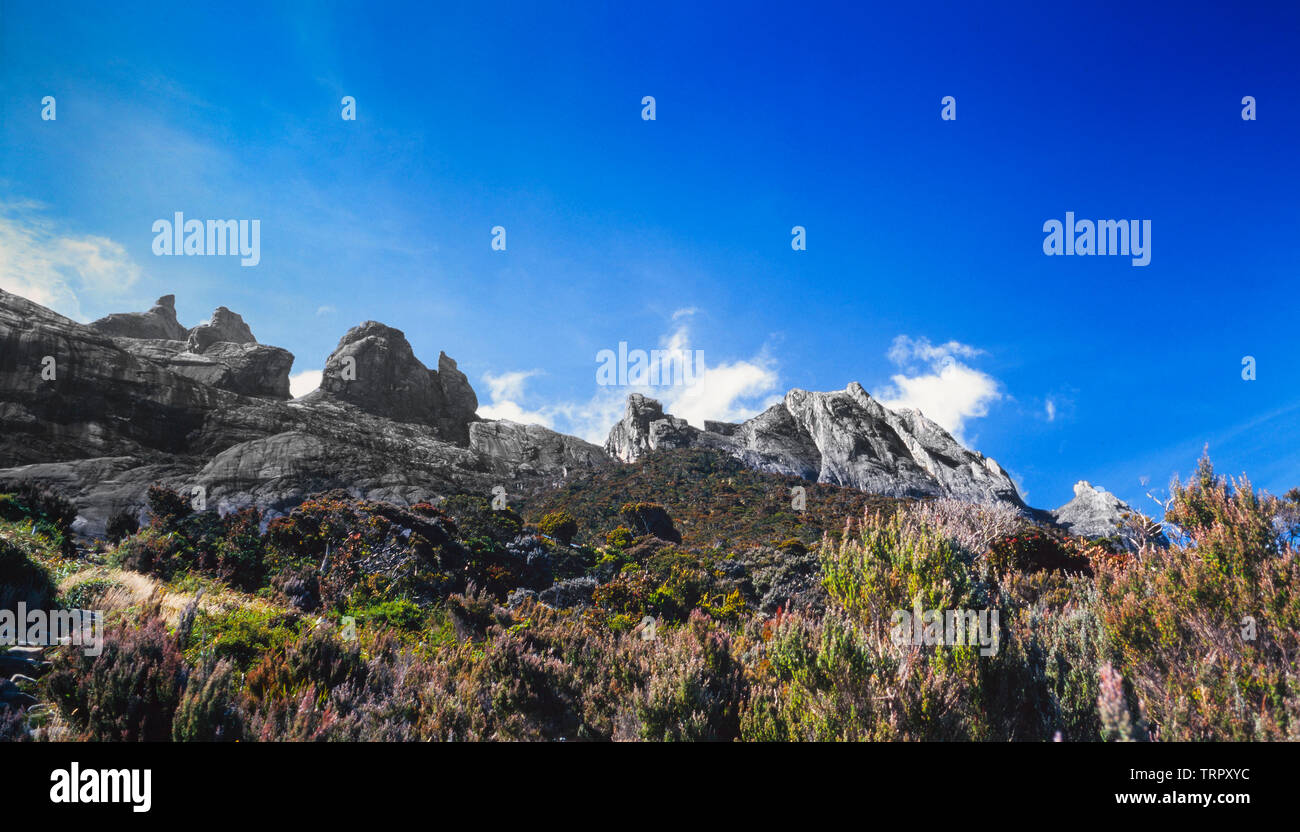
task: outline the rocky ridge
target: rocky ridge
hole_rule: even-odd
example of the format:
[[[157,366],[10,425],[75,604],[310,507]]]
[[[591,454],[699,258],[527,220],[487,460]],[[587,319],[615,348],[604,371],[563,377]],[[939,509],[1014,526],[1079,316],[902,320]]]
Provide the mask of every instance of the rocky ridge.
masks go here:
[[[220,309],[211,321],[187,331],[176,322],[172,297],[164,297],[147,313],[115,315],[85,326],[15,295],[0,291],[0,481],[30,481],[51,487],[79,505],[78,532],[99,536],[113,513],[140,509],[148,486],[156,481],[188,494],[200,487],[208,506],[223,510],[252,505],[274,515],[316,491],[339,487],[361,497],[411,503],[465,490],[487,493],[499,483],[510,493],[523,493],[613,464],[598,446],[536,426],[478,420],[473,390],[452,359],[442,354],[435,372],[416,359],[403,332],[370,321],[347,332],[327,362],[321,389],[296,401],[288,401],[288,374],[294,357],[282,349],[258,344],[240,316]],[[42,377],[49,358],[54,375]]]
[[[630,396],[624,416],[611,431],[604,447],[611,455],[627,463],[659,448],[703,447],[725,451],[756,470],[795,475],[818,482],[849,486],[871,493],[900,497],[948,496],[975,502],[1002,502],[1026,509],[1010,476],[993,460],[963,447],[941,427],[914,410],[891,411],[874,399],[856,382],[842,391],[818,392],[791,390],[781,402],[741,424],[706,422],[702,431],[664,412],[659,402],[640,395]]]
[[[253,505],[274,516],[317,491],[340,487],[357,496],[408,504],[466,490],[487,494],[497,485],[524,496],[664,448],[708,448],[726,452],[750,468],[897,497],[947,496],[969,501],[1007,503],[1030,515],[1049,516],[1026,507],[1009,475],[993,460],[966,448],[919,411],[887,409],[855,382],[839,392],[792,391],[766,411],[742,423],[705,422],[703,430],[665,412],[656,400],[633,393],[603,448],[540,426],[479,418],[475,391],[454,360],[441,351],[435,370],[419,361],[402,331],[370,320],[348,330],[326,362],[319,389],[297,400],[288,400],[292,353],[258,342],[242,316],[220,306],[207,321],[187,330],[176,318],[174,295],[163,296],[147,312],[114,314],[83,325],[0,289],[0,482],[31,481],[52,488],[79,504],[78,532],[99,536],[117,511],[138,511],[152,482],[204,496],[210,507],[226,510]],[[1076,498],[1049,517],[1087,536],[1109,536],[1126,507],[1109,493],[1104,500],[1076,487]]]

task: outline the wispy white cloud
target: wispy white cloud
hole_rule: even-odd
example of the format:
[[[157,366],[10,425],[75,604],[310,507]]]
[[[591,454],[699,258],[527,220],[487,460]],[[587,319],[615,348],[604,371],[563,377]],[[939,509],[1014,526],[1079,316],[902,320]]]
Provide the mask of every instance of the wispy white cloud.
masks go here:
[[[0,203],[0,287],[75,319],[84,320],[81,310],[81,296],[112,297],[128,289],[139,279],[141,271],[122,245],[104,236],[71,234],[42,214],[40,204],[28,201]]]
[[[894,340],[888,352],[889,359],[897,365],[905,366],[917,359],[927,362],[943,362],[951,357],[974,358],[983,354],[982,350],[954,341],[938,345],[932,345],[927,338],[913,339],[905,335],[899,335]]]
[[[978,357],[983,351],[955,341],[934,345],[927,338],[914,339],[899,334],[888,352],[889,359],[902,370],[891,377],[892,386],[880,392],[879,398],[888,408],[914,408],[946,429],[958,440],[965,444],[964,429],[969,420],[986,416],[991,403],[1003,398],[999,383],[991,376],[960,360]]]
[[[528,370],[524,371],[514,371],[496,375],[489,372],[484,374],[483,379],[488,386],[493,402],[518,398],[523,396],[525,383],[530,378],[542,374],[542,370]]]

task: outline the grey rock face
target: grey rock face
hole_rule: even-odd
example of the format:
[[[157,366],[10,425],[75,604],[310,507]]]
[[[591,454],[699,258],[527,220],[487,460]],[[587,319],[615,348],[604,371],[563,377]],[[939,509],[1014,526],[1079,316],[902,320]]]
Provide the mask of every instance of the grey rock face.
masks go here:
[[[456,361],[440,352],[438,370],[430,370],[418,359],[402,331],[369,320],[346,333],[326,363],[320,388],[321,395],[348,402],[378,415],[405,422],[417,422],[434,426],[443,438],[462,446],[470,445],[470,423],[477,421],[477,398],[465,375],[457,369]]]
[[[290,398],[289,374],[295,358],[291,353],[279,347],[249,343],[240,344],[222,341],[212,344],[198,357],[191,352],[175,356],[170,365],[173,371],[196,379],[199,364],[184,364],[182,358],[187,362],[197,358],[220,369],[214,379],[203,382],[228,390],[250,396],[264,397],[286,400]]]
[[[660,403],[636,394],[630,396],[624,417],[612,430],[604,446],[610,454],[627,462],[658,448],[707,447],[725,450],[756,470],[796,475],[806,479],[854,487],[868,492],[903,497],[948,496],[975,502],[1004,502],[1026,508],[1009,476],[992,460],[963,447],[938,425],[913,410],[892,411],[875,400],[855,382],[842,391],[823,393],[791,389],[782,403],[737,426],[709,422],[703,431],[663,412]]]
[[[189,351],[195,353],[204,353],[211,345],[219,343],[242,344],[255,344],[256,340],[251,331],[240,315],[231,311],[224,306],[220,306],[214,312],[210,320],[189,330],[187,342]]]
[[[134,354],[94,328],[70,320],[14,295],[0,291],[0,466],[135,454],[142,452],[179,453],[186,448],[185,436],[201,428],[208,414],[238,400],[236,395],[169,372],[162,364]],[[46,365],[54,372],[51,379],[41,372]]]
[[[166,295],[150,312],[112,315],[91,324],[91,328],[109,333],[117,346],[133,355],[203,384],[245,395],[281,399],[289,399],[289,375],[293,362],[293,355],[282,348],[259,345],[242,317],[223,306],[215,311],[211,320],[187,331],[176,321],[173,295]]]
[[[142,313],[118,313],[112,314],[91,323],[90,327],[100,333],[114,337],[148,339],[183,340],[187,339],[187,332],[177,319],[175,308],[175,296],[170,294],[160,297],[149,311]]]
[[[459,444],[469,444],[469,423],[478,419],[476,413],[478,406],[477,397],[466,376],[458,368],[455,360],[440,351],[437,372],[433,373],[442,392],[442,409],[438,419],[438,425],[443,434]]]
[[[662,448],[667,449],[689,447],[698,444],[699,430],[691,427],[685,420],[665,414],[660,403],[641,394],[630,394],[623,418],[613,426],[605,444],[605,449],[613,456],[624,462],[632,462],[647,452]]]
[[[189,351],[185,342],[157,340],[119,339],[118,345],[134,355],[159,364],[172,372],[205,384],[245,395],[281,399],[290,399],[289,378],[294,359],[293,355],[282,348],[258,344],[212,343],[202,354]]]
[[[433,424],[442,407],[443,395],[435,374],[416,358],[403,332],[374,321],[368,321],[346,332],[324,367],[320,390],[342,401],[348,402],[373,413],[397,420]]]
[[[1132,508],[1109,491],[1081,480],[1074,485],[1074,498],[1051,513],[1053,520],[1073,534],[1089,538],[1109,538],[1118,537],[1127,548],[1135,548],[1135,543],[1124,531],[1123,515],[1135,513]],[[1165,541],[1163,534],[1156,534],[1153,541],[1162,545]]]
[[[469,424],[469,449],[490,462],[489,467],[499,479],[542,477],[557,481],[575,472],[603,468],[612,464],[607,455],[598,447],[577,438],[556,432],[538,425],[523,425],[505,420],[482,420]]]
[[[521,495],[613,464],[599,447],[535,426],[479,421],[473,415],[478,400],[450,357],[440,362],[441,372],[424,369],[399,331],[371,322],[350,331],[326,366],[332,388],[288,402],[289,352],[252,341],[211,340],[201,353],[191,352],[183,328],[175,338],[112,337],[0,290],[0,482],[27,481],[40,483],[73,500],[79,506],[78,533],[102,536],[107,520],[119,511],[141,509],[148,486],[156,482],[187,494],[202,486],[209,506],[224,511],[252,505],[272,514],[287,510],[310,494],[339,487],[361,497],[409,504],[467,491],[489,495],[496,484]],[[213,315],[222,338],[245,336],[232,315]],[[356,381],[342,380],[343,356],[355,357]],[[43,357],[54,357],[55,379],[42,379]]]

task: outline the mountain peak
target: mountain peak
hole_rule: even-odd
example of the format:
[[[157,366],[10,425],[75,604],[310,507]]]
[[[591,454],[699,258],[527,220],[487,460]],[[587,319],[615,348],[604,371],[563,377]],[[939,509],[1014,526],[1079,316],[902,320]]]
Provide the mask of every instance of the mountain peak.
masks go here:
[[[217,343],[248,344],[256,344],[257,342],[250,329],[241,316],[224,306],[217,306],[209,320],[196,326],[189,331],[187,340],[189,351],[196,353],[202,353],[210,346]]]
[[[477,398],[465,374],[459,371],[456,361],[440,350],[437,370],[430,369],[418,359],[404,333],[400,330],[376,321],[366,321],[344,334],[335,350],[328,358],[322,376],[321,391],[375,414],[402,421],[433,425],[450,441],[465,446],[469,441],[468,423],[476,420]]]
[[[996,462],[961,446],[948,432],[916,411],[894,412],[878,402],[856,381],[840,391],[818,392],[792,388],[779,404],[738,425],[706,421],[704,431],[664,412],[660,402],[637,393],[629,395],[624,417],[612,429],[604,446],[611,455],[628,463],[659,448],[703,447],[724,450],[757,470],[796,475],[815,481],[855,487],[873,493],[902,497],[947,496],[978,502],[1006,502],[1021,510],[1026,508],[1012,480]]]
[[[1074,498],[1050,514],[1055,522],[1074,534],[1092,538],[1121,538],[1124,545],[1131,548],[1135,545],[1132,540],[1124,539],[1125,515],[1136,514],[1131,507],[1110,492],[1085,480],[1079,480],[1073,487]]]

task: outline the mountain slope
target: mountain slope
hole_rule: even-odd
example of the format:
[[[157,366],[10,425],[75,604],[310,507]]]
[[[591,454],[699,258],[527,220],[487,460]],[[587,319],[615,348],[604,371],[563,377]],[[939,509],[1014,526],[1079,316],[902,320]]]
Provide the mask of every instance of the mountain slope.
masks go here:
[[[870,494],[849,487],[812,483],[794,475],[755,471],[725,452],[704,448],[665,449],[643,455],[635,462],[566,483],[559,488],[540,492],[518,502],[519,511],[527,520],[536,521],[548,512],[565,510],[579,520],[578,542],[604,543],[605,533],[622,524],[618,511],[626,503],[651,501],[664,505],[681,535],[683,547],[699,549],[738,549],[748,546],[776,546],[793,538],[809,545],[819,541],[824,531],[839,535],[847,518],[861,517],[865,511],[892,512],[900,499]],[[803,488],[803,499],[796,504],[794,488]]]

